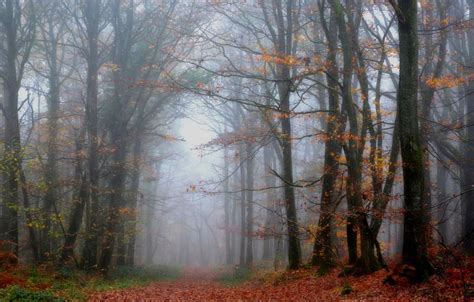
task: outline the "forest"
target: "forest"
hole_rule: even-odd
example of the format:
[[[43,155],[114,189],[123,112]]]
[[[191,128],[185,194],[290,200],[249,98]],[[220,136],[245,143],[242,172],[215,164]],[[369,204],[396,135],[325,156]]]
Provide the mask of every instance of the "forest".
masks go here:
[[[0,301],[367,301],[469,301],[474,298],[474,0],[0,0]]]

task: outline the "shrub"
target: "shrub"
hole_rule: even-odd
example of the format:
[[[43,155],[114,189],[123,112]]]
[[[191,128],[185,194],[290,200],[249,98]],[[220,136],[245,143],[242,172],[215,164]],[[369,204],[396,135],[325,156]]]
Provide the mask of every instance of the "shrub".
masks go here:
[[[234,286],[249,280],[250,279],[252,275],[252,271],[250,268],[242,267],[236,267],[233,272],[229,273],[226,273],[222,275],[218,278],[219,281],[227,285]]]
[[[353,288],[351,287],[349,283],[345,282],[341,291],[341,295],[343,296],[348,295],[353,292]]]
[[[137,267],[121,266],[110,272],[108,279],[116,280],[119,279],[132,279],[140,281],[154,281],[169,280],[173,280],[177,279],[180,275],[180,270],[175,267],[162,266],[144,267]]]
[[[7,289],[6,294],[4,298],[8,301],[14,301],[37,302],[41,302],[60,301],[64,301],[63,299],[56,296],[52,293],[48,291],[34,291],[16,286],[13,286]]]

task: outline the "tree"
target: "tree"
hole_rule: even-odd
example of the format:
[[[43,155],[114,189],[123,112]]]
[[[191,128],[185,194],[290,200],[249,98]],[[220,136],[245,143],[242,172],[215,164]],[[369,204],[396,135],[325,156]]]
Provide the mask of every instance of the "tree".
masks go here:
[[[70,10],[77,26],[80,30],[82,45],[76,45],[81,48],[82,55],[86,62],[87,77],[86,82],[86,124],[88,129],[87,134],[89,150],[88,151],[88,167],[90,208],[88,220],[86,224],[87,228],[87,236],[83,250],[83,266],[88,269],[92,269],[96,267],[97,263],[97,255],[99,235],[99,171],[99,147],[98,124],[98,91],[99,79],[98,72],[101,65],[99,43],[100,39],[100,35],[107,23],[103,20],[105,8],[102,0],[98,0],[86,1],[78,0]]]
[[[254,231],[253,232],[254,218],[254,202],[253,198],[254,182],[254,167],[255,147],[249,135],[248,141],[245,144],[246,166],[246,202],[247,214],[246,229],[247,237],[246,252],[245,263],[247,267],[252,267],[254,259],[253,252],[253,242],[252,238]],[[247,124],[251,127],[255,124],[251,115]]]
[[[326,21],[324,14],[324,8],[321,2],[319,2],[320,19],[325,33],[328,44],[327,59],[329,66],[326,78],[328,89],[328,100],[330,112],[327,119],[326,132],[327,137],[325,145],[323,185],[321,193],[321,205],[320,214],[316,236],[313,249],[312,264],[320,266],[321,271],[327,270],[335,265],[336,257],[333,247],[331,232],[333,227],[333,217],[335,210],[334,188],[335,188],[339,166],[338,159],[342,151],[342,147],[338,140],[342,132],[344,124],[339,115],[339,96],[337,92],[338,80],[339,77],[337,63],[337,26],[334,12],[332,9],[329,24]]]
[[[465,112],[466,116],[465,124],[467,125],[465,136],[465,140],[463,166],[462,170],[463,178],[461,185],[463,195],[462,200],[465,205],[464,224],[464,248],[467,253],[474,256],[474,192],[473,188],[474,182],[474,162],[472,159],[472,155],[474,151],[474,127],[471,126],[474,124],[474,80],[472,76],[472,69],[474,65],[474,29],[470,27],[467,34],[468,55],[467,59],[468,73],[468,81],[467,88],[465,92],[466,98],[465,102],[466,106]],[[474,1],[467,1],[470,9],[470,18],[474,18]]]
[[[127,140],[128,134],[127,123],[130,119],[127,106],[130,99],[130,93],[125,86],[127,74],[131,73],[130,64],[132,49],[135,42],[132,36],[136,25],[134,21],[136,7],[134,1],[123,2],[118,0],[113,2],[112,7],[112,24],[114,32],[114,39],[112,49],[112,63],[115,68],[112,69],[113,92],[111,97],[112,101],[110,108],[110,115],[106,122],[109,134],[110,145],[112,149],[110,186],[109,203],[109,209],[107,213],[107,221],[105,224],[105,231],[99,263],[99,269],[106,273],[112,260],[112,254],[114,250],[117,234],[123,227],[123,221],[120,216],[120,210],[125,207],[123,195],[126,177],[126,161],[128,149]],[[124,253],[123,246],[119,245],[120,260],[119,264],[124,265]]]
[[[259,5],[262,11],[267,29],[270,33],[271,41],[276,52],[277,57],[282,58],[282,62],[276,64],[274,75],[277,81],[276,85],[278,92],[279,108],[282,114],[280,118],[281,128],[281,135],[278,139],[282,149],[282,179],[285,184],[284,195],[286,204],[286,208],[288,235],[288,257],[290,269],[297,269],[301,264],[301,248],[299,238],[299,234],[298,223],[293,175],[292,135],[290,102],[291,94],[295,89],[293,77],[294,70],[288,64],[284,63],[284,59],[293,56],[296,48],[294,38],[298,22],[299,12],[297,5],[297,1],[289,0],[273,2],[269,9],[264,1],[259,1]],[[268,11],[272,11],[272,17],[270,16]],[[271,18],[273,18],[273,24]]]
[[[418,115],[418,50],[419,46],[417,28],[417,18],[418,6],[416,0],[399,0],[398,4],[391,0],[390,2],[394,7],[398,20],[399,34],[400,70],[397,103],[400,132],[400,144],[403,168],[404,186],[404,225],[403,262],[413,266],[416,270],[415,280],[420,281],[424,280],[434,272],[428,257],[429,235],[429,219],[425,191],[424,166],[423,149],[422,151]]]
[[[35,8],[32,1],[6,0],[1,3],[0,10],[1,32],[6,43],[2,51],[2,67],[0,73],[3,83],[5,96],[2,111],[5,118],[4,147],[4,171],[5,177],[3,181],[3,206],[4,212],[2,231],[8,244],[8,249],[18,255],[19,245],[18,212],[20,208],[19,197],[19,190],[21,186],[23,198],[23,207],[26,213],[29,235],[35,261],[39,260],[39,256],[35,233],[31,224],[31,217],[29,213],[29,195],[25,186],[26,180],[22,165],[22,146],[19,115],[19,93],[24,75],[26,64],[29,60],[35,39],[36,27],[36,21]]]
[[[39,30],[41,39],[37,45],[37,52],[41,54],[40,60],[35,61],[40,67],[43,60],[46,62],[46,68],[34,68],[37,75],[46,79],[48,87],[47,96],[47,140],[46,163],[44,166],[44,182],[46,186],[42,211],[44,226],[40,234],[41,241],[40,248],[40,252],[42,261],[50,260],[54,254],[53,252],[60,243],[52,237],[50,233],[54,227],[59,227],[52,222],[55,221],[54,216],[59,217],[60,201],[60,191],[58,166],[59,162],[59,147],[58,134],[60,130],[60,106],[61,88],[64,82],[69,76],[66,72],[66,58],[69,54],[64,46],[65,40],[66,28],[65,24],[66,20],[62,18],[63,11],[60,1],[52,1],[46,4],[45,11],[39,23]]]
[[[374,248],[376,239],[369,225],[367,212],[364,206],[364,200],[362,192],[362,184],[363,180],[362,169],[363,156],[366,142],[366,137],[369,130],[374,133],[371,117],[371,111],[369,101],[369,86],[365,60],[359,42],[358,31],[362,15],[362,7],[360,2],[356,7],[352,2],[347,2],[344,8],[340,1],[330,0],[330,4],[335,16],[339,37],[343,51],[343,75],[341,88],[343,107],[343,116],[347,119],[349,127],[349,138],[342,145],[347,161],[347,171],[348,175],[346,187],[348,209],[347,234],[350,263],[356,265],[355,271],[359,273],[370,273],[380,268],[380,264],[374,252]],[[353,92],[353,76],[354,72],[360,85],[362,106],[361,113],[362,123],[358,121],[359,117]],[[357,239],[360,235],[360,256],[357,255]],[[352,11],[356,12],[355,16],[350,15]]]

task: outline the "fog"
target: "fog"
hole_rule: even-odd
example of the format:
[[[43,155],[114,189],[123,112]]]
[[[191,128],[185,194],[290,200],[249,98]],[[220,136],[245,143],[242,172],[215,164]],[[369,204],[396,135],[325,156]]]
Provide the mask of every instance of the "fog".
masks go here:
[[[0,231],[2,247],[26,264],[50,264],[106,273],[122,266],[153,267],[159,265],[182,267],[261,267],[273,270],[297,269],[309,264],[325,270],[348,265],[357,274],[368,274],[383,268],[394,258],[415,268],[417,277],[433,274],[429,251],[458,249],[467,254],[473,254],[474,112],[472,65],[474,58],[471,1],[445,0],[418,5],[419,19],[388,1],[284,0],[272,1],[138,0],[6,0],[0,2],[0,72],[2,96],[1,199]]]

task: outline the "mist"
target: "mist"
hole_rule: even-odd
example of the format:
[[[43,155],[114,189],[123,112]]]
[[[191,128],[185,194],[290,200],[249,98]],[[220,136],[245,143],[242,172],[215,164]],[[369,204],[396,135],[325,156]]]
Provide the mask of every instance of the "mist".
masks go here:
[[[439,288],[431,290],[433,300],[446,298],[447,292],[433,283],[433,278],[460,278],[458,291],[451,293],[457,298],[471,295],[474,242],[474,80],[472,73],[474,58],[474,2],[462,0],[415,1],[309,0],[258,0],[236,1],[174,0],[0,0],[0,133],[0,269],[18,275],[24,268],[101,277],[105,280],[131,279],[152,271],[153,278],[177,278],[207,292],[204,282],[272,280],[291,280],[294,272],[302,281],[314,276],[341,287],[340,293],[356,299],[365,296],[357,289],[366,278],[381,278],[380,285],[428,283]],[[270,289],[255,287],[249,300],[266,300],[266,292],[278,292],[279,281]],[[140,296],[145,299],[159,291],[148,286]],[[215,295],[241,295],[218,288]],[[290,293],[295,300],[305,300],[304,294]],[[314,287],[307,298],[315,296],[320,288]],[[271,300],[286,300],[279,296],[267,296]]]

